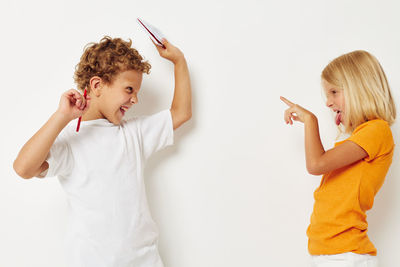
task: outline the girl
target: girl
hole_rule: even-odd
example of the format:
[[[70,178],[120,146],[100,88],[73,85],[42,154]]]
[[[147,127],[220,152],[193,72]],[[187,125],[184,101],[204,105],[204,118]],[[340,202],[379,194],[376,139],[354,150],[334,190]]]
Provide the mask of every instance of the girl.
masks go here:
[[[376,249],[367,236],[367,230],[366,211],[372,208],[374,197],[383,183],[392,161],[394,146],[393,138],[390,128],[396,117],[395,107],[388,83],[383,70],[376,58],[366,51],[355,51],[336,58],[326,66],[321,75],[322,83],[327,99],[326,105],[336,113],[335,122],[351,135],[348,139],[336,143],[333,149],[325,151],[320,139],[317,119],[314,114],[281,96],[281,98],[289,107],[284,114],[284,119],[287,124],[293,124],[293,120],[304,123],[306,164],[309,173],[315,175],[323,175],[321,183],[314,193],[315,202],[310,224],[307,231],[309,239],[308,247],[311,258],[312,266],[336,267],[343,266],[377,266]]]

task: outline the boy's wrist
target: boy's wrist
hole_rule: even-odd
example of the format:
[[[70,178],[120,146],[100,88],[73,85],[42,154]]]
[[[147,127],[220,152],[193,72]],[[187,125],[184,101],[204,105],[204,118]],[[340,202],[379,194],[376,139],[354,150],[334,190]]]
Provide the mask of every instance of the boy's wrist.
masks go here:
[[[179,56],[176,58],[172,60],[171,60],[174,65],[177,65],[186,63],[186,60],[183,54],[180,56]]]
[[[65,126],[72,120],[73,120],[73,119],[66,115],[58,110],[52,115],[53,120],[54,119],[62,125]]]

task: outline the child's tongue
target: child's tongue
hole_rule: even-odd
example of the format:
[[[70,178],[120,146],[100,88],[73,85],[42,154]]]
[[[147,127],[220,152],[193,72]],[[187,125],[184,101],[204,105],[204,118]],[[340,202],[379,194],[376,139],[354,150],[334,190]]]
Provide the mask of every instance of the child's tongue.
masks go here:
[[[339,125],[340,125],[341,119],[341,112],[338,112],[336,116],[336,124]]]

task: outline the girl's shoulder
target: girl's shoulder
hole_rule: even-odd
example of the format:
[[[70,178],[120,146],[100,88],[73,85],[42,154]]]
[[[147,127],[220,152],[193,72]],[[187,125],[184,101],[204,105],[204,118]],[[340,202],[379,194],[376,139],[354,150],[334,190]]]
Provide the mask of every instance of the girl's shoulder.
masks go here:
[[[380,119],[373,119],[375,120],[370,120],[365,122],[360,125],[353,131],[352,135],[355,134],[360,131],[368,131],[379,132],[388,134],[389,132],[391,135],[391,131],[389,123],[387,121]]]
[[[376,158],[381,156],[388,155],[393,155],[394,143],[392,132],[389,125],[386,121],[380,119],[376,119],[365,122],[356,128],[349,138],[347,140],[351,141],[355,143],[364,149],[368,154],[367,161],[371,161]]]
[[[366,122],[358,126],[353,132],[348,140],[352,141],[358,144],[366,150],[375,150],[376,153],[379,149],[383,153],[390,152],[394,146],[394,142],[392,133],[390,128],[389,123],[384,120],[380,119],[375,119]]]

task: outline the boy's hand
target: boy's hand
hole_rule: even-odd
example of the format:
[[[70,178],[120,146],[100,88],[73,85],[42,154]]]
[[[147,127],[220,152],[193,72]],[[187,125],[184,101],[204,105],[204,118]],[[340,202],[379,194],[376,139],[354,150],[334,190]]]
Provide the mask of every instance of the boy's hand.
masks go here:
[[[86,96],[86,100],[80,92],[74,89],[69,89],[71,90],[66,91],[61,97],[59,105],[57,112],[63,114],[63,116],[69,120],[72,120],[77,118],[81,116],[89,109],[90,103],[90,96],[88,95]]]
[[[170,43],[165,39],[162,39],[162,44],[166,47],[164,48],[160,47],[159,45],[155,44],[153,40],[152,41],[153,43],[156,47],[161,57],[162,57],[169,60],[175,64],[181,60],[182,59],[184,59],[184,54],[176,47]]]
[[[285,98],[281,96],[280,99],[290,107],[286,111],[285,109],[284,118],[286,124],[293,124],[292,120],[297,121],[303,122],[304,123],[309,119],[310,119],[316,116],[315,115],[309,111],[298,105],[293,103]]]

